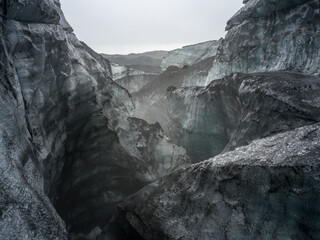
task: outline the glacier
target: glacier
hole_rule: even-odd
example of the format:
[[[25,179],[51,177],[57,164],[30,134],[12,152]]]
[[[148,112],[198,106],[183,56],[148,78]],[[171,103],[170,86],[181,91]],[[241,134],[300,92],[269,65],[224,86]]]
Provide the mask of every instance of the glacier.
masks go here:
[[[77,38],[62,12],[59,0],[0,0],[0,194],[0,239],[54,240],[167,239],[316,239],[320,234],[319,184],[320,122],[319,40],[320,4],[318,0],[244,0],[244,6],[227,23],[226,38],[187,46],[167,53],[162,51],[151,54],[165,54],[160,66],[143,66],[139,63],[117,64],[108,60],[111,55],[99,54]]]
[[[319,188],[319,80],[319,38],[320,6],[319,1],[309,0],[277,1],[257,0],[244,0],[244,6],[227,23],[227,36],[215,46],[214,55],[202,60],[193,46],[187,50],[183,48],[173,51],[163,60],[164,72],[155,80],[133,95],[133,101],[136,106],[135,116],[143,118],[150,122],[159,122],[171,139],[185,147],[193,163],[189,168],[177,171],[161,178],[126,199],[120,204],[114,221],[102,231],[100,240],[109,239],[121,228],[122,236],[132,236],[136,239],[290,239],[317,239],[320,231]],[[185,53],[201,61],[194,63],[183,59]]]
[[[133,106],[129,92],[113,81],[110,63],[77,39],[62,13],[59,1],[55,0],[1,0],[0,66],[1,92],[0,171],[2,177],[0,181],[0,239],[67,239],[69,234],[87,233],[96,226],[103,227],[111,218],[119,202],[145,185],[170,172],[188,166],[190,162],[185,150],[171,141],[157,124],[151,125],[142,120],[130,117]]]
[[[159,240],[174,239],[202,239],[206,240],[213,239],[221,240],[230,239],[260,239],[264,240],[271,239],[317,239],[319,235],[320,209],[318,203],[320,199],[319,178],[320,129],[318,123],[263,139],[254,141],[249,145],[224,154],[163,177],[126,199],[119,207],[118,222],[124,222],[128,223],[127,232],[128,236],[138,235],[142,239],[155,239]],[[109,233],[104,231],[101,239],[108,239]]]

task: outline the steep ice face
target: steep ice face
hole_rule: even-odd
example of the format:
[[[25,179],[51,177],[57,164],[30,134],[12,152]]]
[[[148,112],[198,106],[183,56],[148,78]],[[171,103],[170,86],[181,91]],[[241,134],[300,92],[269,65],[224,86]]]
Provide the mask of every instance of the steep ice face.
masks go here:
[[[130,68],[142,71],[148,73],[153,73],[160,74],[161,70],[160,66],[162,59],[169,53],[166,51],[150,51],[152,52],[137,53],[133,53],[126,55],[115,54],[115,55],[104,54],[100,54],[105,58],[107,59],[111,62],[122,66],[126,66]]]
[[[122,66],[118,64],[112,63],[111,62],[112,75],[112,79],[118,83],[116,84],[118,84],[125,88],[132,94],[139,91],[141,88],[150,82],[155,79],[158,74],[154,73],[149,73],[131,68],[127,66]]]
[[[231,89],[224,88],[218,102],[212,101],[210,93],[207,97],[208,89],[198,88],[190,86],[207,86],[210,82],[237,72],[246,73],[278,71],[288,70],[292,72],[299,72],[316,76],[319,74],[320,58],[318,49],[320,45],[320,34],[308,32],[310,31],[318,32],[320,13],[320,2],[311,0],[277,1],[252,0],[247,2],[245,6],[228,21],[228,33],[225,39],[220,42],[213,57],[180,69],[176,67],[170,67],[155,80],[133,95],[136,108],[134,116],[143,118],[150,122],[158,121],[170,137],[177,141],[188,149],[194,161],[203,160],[222,151],[225,146],[248,144],[253,138],[241,132],[237,134],[233,132],[237,125],[237,121],[243,117],[238,115],[241,109],[246,106],[241,106],[235,96],[239,96],[239,89],[233,92],[235,86],[227,86]],[[164,61],[172,59],[172,65],[176,62],[178,66],[182,67],[184,48],[170,53]],[[267,131],[259,130],[259,124],[255,127],[257,136],[266,136],[258,134],[271,134],[270,124],[265,123]],[[304,77],[292,74],[290,78],[294,86],[297,78],[306,81]],[[241,136],[242,140],[230,143],[233,134]],[[262,99],[261,104],[267,109],[278,106],[270,105]],[[197,45],[186,48],[194,53]],[[313,99],[309,99],[307,104],[312,104]],[[279,97],[283,94],[276,90]],[[190,87],[185,89],[175,89],[182,87]],[[278,74],[281,79],[285,75]],[[229,110],[225,105],[229,104]],[[265,119],[269,119],[268,114]],[[293,93],[297,95],[302,93]]]
[[[225,39],[187,46],[170,52],[167,57],[163,59],[161,66],[163,71],[170,66],[176,66],[181,67],[193,64],[210,57],[214,57],[212,68],[204,81],[201,79],[192,81],[200,85],[207,85],[212,81],[236,72],[247,73],[273,71],[277,71],[281,70],[302,72],[315,75],[319,74],[320,58],[318,49],[320,45],[320,40],[319,36],[320,30],[318,24],[320,17],[320,3],[316,0],[271,1],[261,0],[246,1],[245,6],[236,13],[228,22],[226,29],[228,32]]]
[[[59,2],[51,0],[37,1],[21,1],[7,0],[1,1],[0,36],[0,97],[1,122],[0,139],[1,160],[0,169],[1,174],[0,185],[0,239],[67,239],[66,228],[50,202],[51,201],[67,224],[68,229],[75,232],[88,231],[97,225],[102,226],[109,221],[118,202],[141,187],[163,175],[188,165],[189,160],[184,149],[172,143],[166,136],[158,125],[149,125],[145,121],[130,118],[130,112],[133,108],[129,93],[110,79],[112,75],[110,63],[78,40],[65,20],[61,11]]]
[[[138,70],[130,68],[126,66],[122,66],[118,64],[112,63],[111,62],[112,72],[112,78],[115,82],[116,81],[125,77],[132,76],[140,75],[145,74],[145,72]]]
[[[227,30],[228,30],[235,26],[240,24],[246,20],[246,18],[258,18],[263,17],[274,14],[275,12],[292,8],[305,3],[310,2],[310,0],[293,0],[287,1],[267,0],[247,0],[243,2],[247,5],[242,8],[228,21],[227,26]]]
[[[207,79],[207,84],[214,80],[236,72],[247,73],[285,70],[301,72],[316,75],[320,73],[319,67],[320,59],[319,52],[320,41],[319,34],[320,4],[318,0],[271,1],[259,0],[251,0],[237,13],[229,20],[226,28],[228,32],[213,61],[213,66]]]
[[[145,119],[150,122],[159,122],[171,139],[177,142],[186,148],[193,161],[196,162],[207,159],[220,153],[224,150],[230,150],[237,146],[246,145],[255,139],[317,121],[319,106],[319,78],[305,76],[300,74],[275,72],[245,75],[240,74],[214,81],[207,87],[182,87],[182,82],[192,70],[199,71],[199,66],[193,65],[185,69],[180,69],[176,67],[171,67],[165,72],[152,84],[147,85],[133,97],[136,107],[134,115]]]
[[[123,103],[126,108],[127,113],[128,111],[129,116],[132,116],[134,112],[135,107],[132,101],[131,95],[129,94],[128,90],[113,82],[112,83],[112,90],[116,97]]]
[[[210,69],[212,65],[212,58],[208,58],[196,64],[187,67],[181,68],[174,66],[169,67],[166,71],[149,83],[147,84],[137,92],[133,94],[133,100],[135,107],[134,116],[140,118],[144,119],[151,123],[158,122],[163,126],[166,125],[167,119],[167,110],[168,106],[167,95],[167,88],[178,88],[186,86],[191,86],[200,85],[205,83],[206,78]]]
[[[168,103],[167,90],[170,86],[177,88],[195,86],[207,86],[212,81],[236,72],[245,73],[263,72],[285,70],[315,75],[319,74],[320,59],[318,47],[320,46],[320,35],[307,31],[318,31],[320,8],[319,1],[304,0],[288,1],[274,1],[255,0],[247,2],[245,6],[228,21],[228,34],[224,40],[193,45],[170,52],[162,63],[167,70],[158,77],[146,85],[139,91],[133,94],[133,100],[136,107],[134,116],[145,119],[149,122],[159,122],[168,134],[173,134],[168,129],[168,104],[174,105],[174,102]],[[202,138],[199,131],[199,138]],[[183,67],[184,63],[188,64]]]
[[[166,119],[162,126],[171,138],[186,148],[194,163],[216,155],[224,151],[232,150],[236,147],[249,144],[253,140],[315,122],[320,120],[319,110],[320,106],[320,91],[319,78],[306,76],[299,74],[280,72],[273,73],[237,74],[213,82],[207,87],[191,87],[169,90],[167,95],[168,105]]]
[[[32,1],[28,0],[20,0],[22,1],[14,0],[1,0],[6,4],[4,9],[3,9],[6,13],[6,19],[13,19],[19,21],[38,23],[58,24],[60,20],[60,11],[57,5],[57,1],[49,0],[44,1],[40,0],[36,0]]]
[[[67,233],[65,224],[57,213],[44,191],[45,185],[45,178],[43,173],[44,161],[41,161],[38,156],[40,153],[35,143],[31,141],[32,137],[25,114],[26,113],[24,105],[22,92],[17,89],[20,84],[16,79],[12,78],[15,74],[12,64],[12,60],[5,47],[3,38],[0,38],[0,77],[1,81],[0,88],[0,171],[1,178],[0,183],[0,239],[24,239],[28,240],[37,239],[56,239],[67,240]],[[0,36],[5,36],[3,28],[0,28]],[[4,70],[5,69],[12,74],[9,79]],[[56,141],[58,144],[65,136],[61,136]],[[59,166],[58,160],[56,165]]]
[[[217,41],[213,40],[215,41],[210,41],[196,44],[187,46],[182,47],[184,48],[174,50],[169,52],[167,56],[163,59],[161,63],[161,67],[162,71],[164,71],[170,66],[176,66],[180,68],[184,66],[195,64],[201,61],[216,55],[218,47],[220,46],[222,40]]]
[[[319,172],[320,166],[320,124],[308,126],[260,140],[255,141],[249,145],[221,155],[164,177],[125,200],[119,207],[118,223],[126,223],[127,235],[134,234],[140,236],[136,239],[191,239],[216,239],[220,240],[231,239],[274,239],[278,240],[287,239],[316,239],[320,233],[320,204]],[[107,228],[100,239],[108,239],[109,233]]]

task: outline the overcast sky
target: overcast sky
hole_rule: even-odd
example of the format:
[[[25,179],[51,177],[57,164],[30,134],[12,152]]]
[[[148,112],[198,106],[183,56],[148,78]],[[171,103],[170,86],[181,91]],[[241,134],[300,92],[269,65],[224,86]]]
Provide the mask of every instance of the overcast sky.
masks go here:
[[[60,0],[65,15],[68,21],[74,29],[76,34],[79,39],[85,42],[96,51],[100,53],[118,54],[126,54],[134,52],[142,52],[154,50],[170,50],[187,45],[220,38],[225,35],[225,28],[227,20],[243,6],[242,0]]]

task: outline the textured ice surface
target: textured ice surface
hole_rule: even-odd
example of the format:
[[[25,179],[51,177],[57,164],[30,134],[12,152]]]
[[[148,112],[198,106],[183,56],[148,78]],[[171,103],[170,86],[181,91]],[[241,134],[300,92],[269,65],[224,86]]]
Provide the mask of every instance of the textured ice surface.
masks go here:
[[[312,0],[276,1],[253,0],[247,2],[243,8],[231,18],[227,25],[228,33],[225,39],[221,41],[218,46],[214,47],[215,55],[200,62],[180,68],[171,66],[157,78],[132,96],[136,107],[134,116],[143,118],[150,122],[158,122],[170,136],[188,149],[192,156],[193,161],[205,159],[222,151],[226,145],[231,149],[235,145],[241,145],[248,144],[252,139],[244,129],[234,132],[237,127],[237,121],[247,116],[238,116],[239,109],[247,109],[245,105],[241,105],[237,102],[238,90],[234,94],[233,90],[241,86],[223,86],[223,92],[215,92],[214,96],[220,95],[219,101],[213,101],[207,94],[210,90],[205,91],[204,88],[191,88],[190,86],[207,86],[210,82],[237,72],[246,73],[280,71],[287,71],[316,76],[319,74],[320,58],[319,53],[320,35],[309,31],[319,32],[320,12],[320,2]],[[285,131],[283,127],[268,129],[272,125],[266,122],[271,120],[264,109],[281,108],[281,112],[273,111],[281,119],[285,114],[285,106],[270,105],[265,99],[256,100],[260,112],[266,114],[265,122],[251,118],[247,118],[248,130],[253,124],[252,130],[258,136],[262,137],[280,130]],[[170,53],[164,61],[171,59],[170,65],[177,65],[181,67],[183,63],[184,52],[188,52],[184,48]],[[188,47],[189,53],[196,53],[196,47],[201,48],[201,44]],[[307,104],[318,104],[318,96],[308,100]],[[275,90],[281,103],[285,101],[279,97],[285,93],[280,92],[281,86],[277,86],[279,91]],[[291,74],[292,84],[296,84],[299,77]],[[297,96],[301,95],[301,90],[291,93]],[[285,118],[295,121],[288,114]],[[189,87],[189,88],[179,90],[180,87]],[[315,90],[306,88],[306,92]],[[302,75],[301,82],[306,80]],[[279,75],[281,79],[285,75]],[[275,127],[278,122],[274,121]],[[231,106],[225,107],[228,103]]]
[[[247,73],[273,71],[277,71],[281,70],[302,72],[315,75],[319,74],[320,58],[319,53],[320,39],[319,35],[320,31],[319,25],[320,19],[320,2],[317,0],[301,0],[283,1],[273,0],[269,1],[265,0],[251,0],[246,3],[228,22],[226,29],[228,32],[225,38],[218,41],[211,41],[204,43],[189,46],[169,52],[168,56],[162,61],[162,69],[164,70],[171,66],[176,66],[181,67],[186,64],[190,65],[196,63],[209,57],[214,57],[213,62],[213,66],[204,82],[203,79],[193,80],[200,85],[207,85],[213,80],[218,79],[235,72]]]
[[[266,16],[271,15],[278,11],[285,10],[289,9],[298,5],[310,2],[310,0],[292,0],[288,1],[268,0],[247,0],[245,6],[238,11],[228,22],[227,25],[227,29],[229,29],[244,22],[247,18],[257,18]]]
[[[115,82],[116,81],[122,78],[130,76],[133,76],[145,74],[145,72],[138,70],[130,68],[126,66],[122,66],[118,64],[112,63],[111,62],[112,72],[112,78]]]
[[[320,2],[317,0],[268,1],[264,0],[251,0],[229,20],[227,27],[228,32],[222,44],[219,48],[209,75],[207,81],[209,83],[214,80],[235,72],[247,73],[285,70],[301,72],[315,75],[319,74],[320,58],[319,53],[320,39],[319,34],[311,33],[307,31],[320,32],[319,24],[320,20]]]
[[[99,228],[109,222],[119,202],[151,181],[188,165],[189,160],[184,149],[170,141],[158,123],[148,124],[143,120],[131,117],[133,106],[128,92],[112,80],[112,71],[110,63],[77,39],[64,18],[58,0],[1,0],[0,5],[0,175],[0,239],[67,239],[67,232],[82,232],[90,238],[99,234]],[[319,79],[293,73],[249,75],[236,75],[210,84],[207,88],[201,87],[176,88],[204,84],[232,72],[288,70],[317,74],[319,67],[319,38],[308,32],[292,35],[297,30],[319,31],[319,1],[313,0],[305,3],[294,1],[258,1],[252,0],[229,21],[227,37],[218,49],[205,47],[198,49],[201,56],[195,54],[195,46],[177,51],[182,57],[171,58],[181,67],[188,61],[184,68],[170,67],[155,81],[146,84],[138,92],[142,93],[137,112],[142,111],[147,101],[155,107],[142,113],[151,122],[173,122],[171,126],[163,124],[176,140],[183,141],[184,134],[190,134],[194,150],[213,154],[247,144],[256,139],[319,121]],[[297,239],[316,238],[319,234],[319,164],[319,127],[314,125],[257,141],[246,147],[220,156],[212,160],[176,173],[149,187],[127,201],[120,207],[123,225],[133,228],[146,238],[163,239],[185,237],[185,239],[221,239]],[[291,35],[259,44],[251,45],[253,41],[287,34]],[[222,68],[231,61],[230,69]],[[168,93],[170,106],[166,105]],[[206,58],[215,53],[215,58]],[[60,216],[66,221],[66,227]],[[248,46],[250,54],[246,55]]]
[[[133,53],[126,55],[115,54],[115,55],[104,54],[100,54],[107,59],[112,63],[118,64],[124,66],[126,66],[130,68],[135,69],[148,73],[155,73],[160,74],[161,70],[160,66],[162,59],[166,56],[168,52],[166,51],[150,51],[152,52],[137,53]]]
[[[164,71],[170,66],[176,66],[181,68],[181,67],[194,64],[211,57],[215,56],[217,52],[217,50],[221,43],[221,40],[218,41],[214,40],[215,41],[210,41],[196,44],[187,46],[185,46],[182,48],[171,51],[168,54],[162,61],[161,63],[161,67],[162,71]]]
[[[192,240],[199,239],[207,240],[212,239],[222,240],[227,239],[261,239],[265,240],[274,239],[280,240],[287,239],[317,239],[320,233],[320,190],[319,185],[320,177],[319,173],[320,167],[320,126],[318,124],[308,126],[260,140],[255,141],[249,145],[221,155],[164,177],[125,200],[119,207],[119,220],[128,224],[128,236],[132,233],[139,234],[142,239],[188,239]],[[102,236],[109,236],[106,231]]]
[[[319,179],[319,124],[310,125],[319,122],[320,92],[319,77],[319,35],[307,31],[319,32],[319,1],[279,1],[251,0],[227,23],[228,34],[218,47],[212,59],[208,58],[210,72],[205,66],[204,61],[194,64],[187,62],[188,58],[183,58],[184,49],[173,52],[164,61],[168,61],[165,72],[134,95],[134,102],[136,106],[135,116],[141,116],[151,122],[158,121],[172,138],[186,147],[195,163],[224,151],[225,153],[207,161],[169,175],[150,185],[126,200],[119,207],[118,217],[103,232],[99,239],[107,239],[120,231],[126,236],[133,236],[137,239],[283,239],[317,239],[320,232],[320,211],[318,203],[320,199]],[[231,152],[226,151],[248,144]],[[246,73],[260,72],[258,75]],[[244,73],[230,75],[236,72]],[[295,128],[307,125],[299,129]]]
[[[168,91],[168,107],[165,121],[160,122],[170,137],[186,148],[194,162],[207,159],[224,151],[231,150],[238,146],[248,145],[252,140],[315,122],[320,121],[320,81],[319,77],[313,77],[287,72],[244,74],[237,74],[214,81],[206,87],[189,87]]]
[[[149,83],[147,84],[137,92],[133,93],[133,101],[136,107],[134,112],[134,116],[144,119],[151,123],[158,122],[162,125],[167,121],[167,108],[168,104],[167,99],[167,89],[184,87],[185,86],[189,86],[202,85],[202,83],[205,83],[208,73],[212,65],[212,58],[208,58],[198,63],[191,65],[187,67],[181,68],[174,66],[169,67],[166,71]]]
[[[130,118],[133,106],[128,92],[111,80],[111,67],[108,61],[78,40],[63,17],[58,1],[48,0],[40,1],[10,0],[1,1],[0,36],[0,117],[1,121],[0,138],[0,239],[67,239],[66,229],[63,222],[52,205],[53,204],[71,232],[87,232],[97,225],[102,226],[109,221],[118,203],[128,195],[133,193],[143,186],[159,177],[189,164],[189,160],[184,149],[171,142],[166,136],[159,125],[150,125],[142,120]]]
[[[158,74],[154,73],[150,73],[135,69],[131,68],[127,66],[122,66],[118,64],[112,63],[111,62],[112,75],[112,79],[115,81],[120,85],[125,88],[132,94],[138,91],[144,86],[150,82],[155,79]]]

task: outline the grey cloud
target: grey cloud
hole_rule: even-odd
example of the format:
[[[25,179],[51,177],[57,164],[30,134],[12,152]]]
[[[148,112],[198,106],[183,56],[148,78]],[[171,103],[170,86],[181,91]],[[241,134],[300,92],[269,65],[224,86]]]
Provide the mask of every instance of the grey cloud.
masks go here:
[[[242,6],[242,0],[160,0],[93,0],[89,1],[85,0],[61,0],[62,7],[67,19],[74,29],[78,37],[98,52],[113,53],[124,53],[144,51],[165,48],[169,49],[179,47],[183,45],[195,43],[219,38],[225,35],[224,29],[226,25],[226,21]]]

